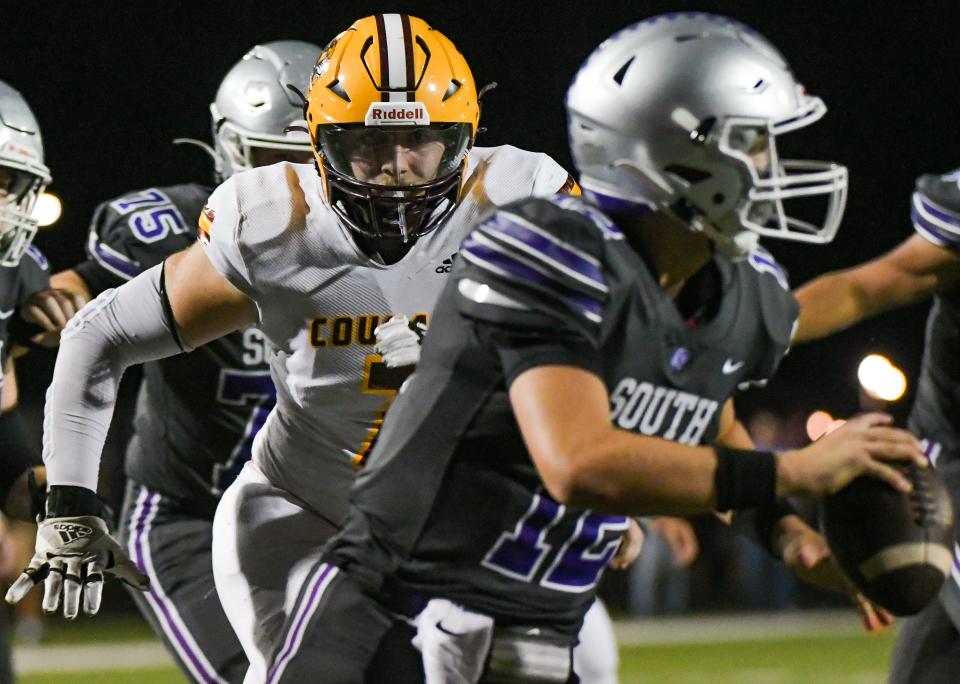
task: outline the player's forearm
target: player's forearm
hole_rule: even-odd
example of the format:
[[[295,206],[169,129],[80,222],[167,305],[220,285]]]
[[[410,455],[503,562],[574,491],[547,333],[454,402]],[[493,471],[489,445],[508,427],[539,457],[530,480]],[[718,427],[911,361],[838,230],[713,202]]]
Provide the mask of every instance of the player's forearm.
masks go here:
[[[543,454],[535,458],[542,479],[551,495],[561,503],[579,508],[626,515],[683,515],[720,510],[740,510],[771,505],[780,497],[814,493],[811,474],[802,462],[808,457],[803,451],[789,451],[777,454],[747,450],[733,450],[723,447],[693,447],[662,439],[637,435],[610,427],[609,431],[596,431],[589,442],[581,443],[576,453],[559,453],[547,459]]]
[[[89,301],[92,297],[91,291],[86,281],[74,269],[66,269],[51,276],[50,283],[52,288],[64,290],[81,296],[85,301]]]
[[[578,458],[563,459],[567,466],[561,475],[546,484],[552,495],[563,503],[576,507],[621,514],[638,515],[673,514],[680,515],[711,511],[715,506],[715,491],[716,453],[710,447],[692,447],[661,439],[636,435],[611,428],[610,433]]]
[[[804,285],[795,292],[800,308],[799,324],[794,339],[795,344],[825,337],[848,327],[871,315],[872,311],[870,299],[848,272],[838,272],[822,276]]]
[[[64,332],[45,408],[43,456],[50,485],[76,485],[96,492],[100,457],[112,416],[120,381],[127,366],[179,353],[181,349],[164,309],[160,293],[160,265],[145,272],[122,287],[105,292],[74,318]]]

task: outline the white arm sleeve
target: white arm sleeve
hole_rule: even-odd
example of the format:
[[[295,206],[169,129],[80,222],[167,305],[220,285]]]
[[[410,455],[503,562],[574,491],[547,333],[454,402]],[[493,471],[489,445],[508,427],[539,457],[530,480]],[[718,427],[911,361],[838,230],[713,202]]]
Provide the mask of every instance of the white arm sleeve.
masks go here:
[[[107,290],[89,303],[72,319],[63,332],[52,381],[46,393],[43,440],[43,456],[49,484],[81,486],[96,491],[101,453],[112,417],[118,387],[125,369],[132,365],[173,355],[183,351],[171,326],[160,291],[162,264],[149,269],[119,288]]]

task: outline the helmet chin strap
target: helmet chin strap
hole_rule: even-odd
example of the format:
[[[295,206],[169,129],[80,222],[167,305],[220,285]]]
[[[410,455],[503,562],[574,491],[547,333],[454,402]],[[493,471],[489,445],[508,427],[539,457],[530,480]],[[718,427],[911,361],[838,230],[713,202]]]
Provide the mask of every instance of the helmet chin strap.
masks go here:
[[[720,254],[733,260],[743,259],[756,249],[759,243],[759,235],[751,231],[742,229],[729,233],[717,227],[711,222],[701,215],[695,215],[687,221],[690,229],[696,232],[701,232],[711,240]]]

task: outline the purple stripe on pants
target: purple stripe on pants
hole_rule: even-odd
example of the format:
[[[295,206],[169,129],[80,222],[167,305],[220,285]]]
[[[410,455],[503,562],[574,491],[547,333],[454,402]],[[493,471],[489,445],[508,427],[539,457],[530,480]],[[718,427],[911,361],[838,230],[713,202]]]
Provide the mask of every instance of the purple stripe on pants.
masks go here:
[[[207,684],[218,684],[222,681],[215,673],[211,673],[193,649],[178,627],[171,614],[165,598],[158,594],[152,585],[148,592],[149,597],[159,610],[168,628],[164,630],[180,647],[178,651],[188,659],[193,666],[196,673],[200,675]],[[148,565],[148,557],[144,550],[148,544],[146,530],[148,519],[152,520],[161,497],[159,493],[150,493],[147,497],[140,515],[137,521],[134,544],[135,552],[135,562],[142,572],[153,578],[157,577],[153,568]]]
[[[295,645],[299,640],[303,629],[311,614],[315,608],[314,604],[319,598],[320,587],[324,584],[326,578],[335,567],[325,563],[318,566],[321,570],[318,575],[312,582],[312,586],[306,594],[307,600],[291,631],[288,636],[283,651],[277,659],[268,676],[268,684],[273,684],[282,673],[287,661],[293,656],[296,651]]]

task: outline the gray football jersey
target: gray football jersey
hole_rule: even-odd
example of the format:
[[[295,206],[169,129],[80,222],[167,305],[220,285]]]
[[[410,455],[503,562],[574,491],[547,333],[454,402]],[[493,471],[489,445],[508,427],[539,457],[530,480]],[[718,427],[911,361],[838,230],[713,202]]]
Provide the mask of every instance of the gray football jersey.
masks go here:
[[[960,286],[936,294],[927,322],[924,354],[914,402],[909,418],[909,429],[928,441],[927,451],[946,478],[956,510],[960,510],[960,489],[956,485],[960,468]],[[925,175],[918,178],[912,201],[912,220],[916,232],[934,244],[960,253],[960,169],[943,175]],[[960,586],[960,526],[957,526],[952,577],[955,584]],[[943,593],[944,603],[956,620],[960,614],[960,603],[955,590]]]
[[[417,368],[388,414],[380,441],[354,487],[345,528],[328,546],[326,558],[359,579],[399,612],[412,615],[430,597],[443,597],[493,616],[499,624],[537,625],[573,636],[593,598],[594,589],[627,526],[627,518],[560,505],[547,494],[526,449],[508,397],[509,386],[524,370],[543,365],[573,365],[602,379],[609,395],[611,420],[618,429],[694,445],[711,443],[717,437],[723,405],[746,383],[763,381],[772,374],[789,345],[798,310],[779,265],[762,250],[735,264],[718,257],[713,262],[723,293],[714,317],[696,328],[687,323],[644,262],[609,219],[574,197],[527,200],[499,211],[465,240],[451,280],[444,289]]]
[[[350,483],[377,435],[384,414],[397,391],[402,376],[388,371],[374,352],[376,326],[396,313],[427,321],[462,241],[473,223],[496,207],[527,196],[553,194],[568,182],[568,173],[547,156],[507,146],[471,149],[459,205],[442,226],[418,240],[408,254],[395,265],[383,265],[362,254],[323,196],[314,165],[283,163],[234,175],[212,194],[201,223],[207,253],[215,268],[257,304],[260,328],[269,342],[269,362],[277,393],[277,403],[254,443],[254,459],[274,484],[290,492],[337,525],[346,512]]]
[[[937,443],[942,456],[960,460],[960,289],[952,289],[935,295],[933,307],[928,318],[925,349],[915,401],[910,418],[910,427],[918,435]],[[960,170],[942,175],[926,175],[919,177],[912,201],[912,218],[915,231],[936,245],[960,252]]]
[[[49,261],[35,245],[30,245],[17,266],[0,266],[0,369],[5,368],[9,358],[12,344],[9,332],[9,325],[17,310],[31,294],[49,288]],[[3,383],[2,373],[0,373],[0,389]]]
[[[222,491],[229,485],[251,454],[253,439],[273,405],[273,389],[265,359],[263,338],[258,330],[250,329],[222,337],[192,352],[144,364],[144,377],[138,393],[133,435],[125,461],[125,475],[169,498],[211,515]],[[102,203],[94,212],[87,245],[88,259],[74,267],[94,295],[121,284],[197,241],[197,219],[212,187],[191,183],[135,191]]]

